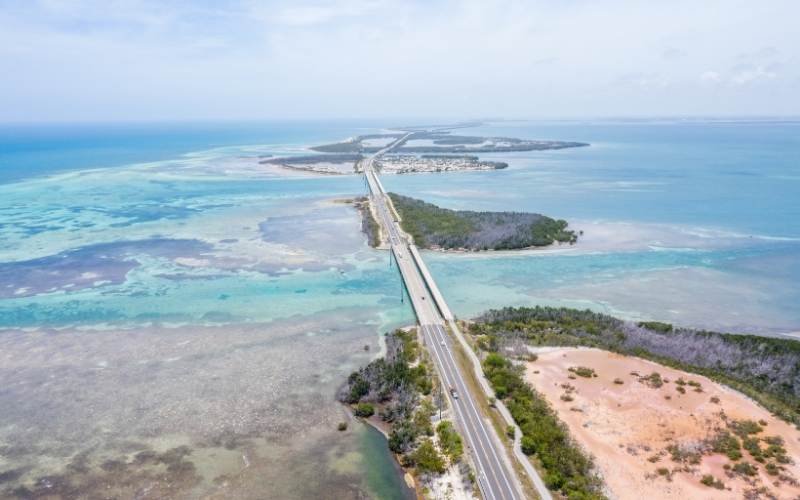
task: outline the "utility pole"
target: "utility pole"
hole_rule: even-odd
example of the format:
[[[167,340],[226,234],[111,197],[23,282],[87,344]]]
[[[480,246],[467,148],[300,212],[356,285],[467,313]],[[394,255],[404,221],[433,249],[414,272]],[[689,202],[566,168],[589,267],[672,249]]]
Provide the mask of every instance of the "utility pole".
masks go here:
[[[442,407],[443,399],[442,390],[442,386],[441,382],[438,384],[439,394],[437,401],[439,410],[439,419],[441,422],[442,418]]]

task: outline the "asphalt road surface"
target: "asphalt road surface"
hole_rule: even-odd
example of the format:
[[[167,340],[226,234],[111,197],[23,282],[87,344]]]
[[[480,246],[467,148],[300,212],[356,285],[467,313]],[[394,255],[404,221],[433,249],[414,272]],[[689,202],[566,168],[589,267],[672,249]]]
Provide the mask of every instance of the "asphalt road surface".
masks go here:
[[[389,200],[373,167],[374,160],[389,151],[408,138],[409,134],[364,160],[363,168],[370,190],[370,196],[378,216],[379,222],[387,235],[422,331],[423,339],[444,385],[448,390],[448,395],[454,411],[456,424],[464,437],[467,449],[473,460],[478,485],[485,500],[515,499],[524,497],[504,447],[491,424],[483,419],[476,401],[465,382],[455,358],[453,341],[446,331],[446,324],[430,293],[410,251],[408,238],[402,232],[389,207]]]

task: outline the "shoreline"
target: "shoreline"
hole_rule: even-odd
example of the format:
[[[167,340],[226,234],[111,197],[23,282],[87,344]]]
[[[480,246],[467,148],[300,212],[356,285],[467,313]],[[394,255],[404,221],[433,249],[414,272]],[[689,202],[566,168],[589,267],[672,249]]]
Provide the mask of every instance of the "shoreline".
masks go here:
[[[421,250],[443,255],[499,257],[529,256],[563,254],[577,254],[581,255],[609,253],[650,251],[697,252],[721,250],[771,244],[775,240],[800,244],[800,238],[784,238],[765,235],[748,235],[741,233],[736,233],[713,227],[703,227],[665,223],[653,223],[625,220],[614,221],[606,220],[585,220],[577,219],[570,222],[570,227],[583,232],[575,244],[556,243],[540,247],[536,246],[510,250],[481,250],[426,248]]]
[[[403,466],[399,459],[399,455],[388,449],[388,444],[390,437],[388,432],[375,420],[375,416],[367,418],[356,417],[349,405],[342,403],[346,410],[351,420],[370,427],[378,432],[383,436],[387,450],[391,455],[394,462],[399,470],[403,473],[402,478],[409,490],[413,491],[417,500],[424,499],[424,493],[421,489],[421,484],[414,478],[409,469]]]
[[[579,255],[644,251],[701,252],[766,245],[779,241],[788,244],[800,243],[800,238],[738,233],[721,228],[667,223],[654,223],[626,220],[592,220],[574,219],[568,226],[580,236],[575,243],[555,242],[545,246],[530,246],[513,249],[497,249],[475,250],[462,248],[420,247],[420,250],[441,255],[448,255],[468,257],[512,257],[566,254]],[[372,247],[380,248],[382,244]]]
[[[758,254],[760,248],[770,248],[773,240],[744,237],[738,234],[711,228],[619,221],[578,220],[574,225],[585,232],[575,245],[553,245],[526,249],[473,251],[441,249],[420,250],[434,267],[455,268],[461,262],[468,267],[493,266],[493,262],[502,267],[506,261],[512,266],[514,261],[536,270],[540,264],[526,258],[598,258],[631,255],[661,264],[654,268],[638,269],[607,277],[593,286],[594,281],[590,279],[559,281],[546,289],[526,287],[523,282],[510,284],[511,301],[516,305],[536,303],[577,308],[588,308],[634,321],[658,320],[700,328],[780,338],[799,338],[800,330],[790,315],[777,306],[767,308],[775,311],[765,316],[756,314],[765,306],[748,305],[736,315],[723,315],[723,302],[744,300],[745,293],[768,293],[768,283],[755,277],[740,286],[736,276],[727,270],[697,266],[692,263],[709,258],[725,258],[728,253],[735,255],[741,251]],[[665,279],[668,286],[676,292],[666,296],[669,300],[659,308],[656,300],[647,300],[646,285],[660,279]],[[698,301],[688,299],[701,293],[689,290],[707,290],[721,314],[703,312]],[[481,314],[474,301],[461,299],[461,315]],[[388,250],[385,241],[371,248],[379,250]],[[489,289],[500,290],[495,286],[487,284],[487,294]],[[713,237],[720,234],[726,237]]]
[[[445,402],[434,403],[438,386],[440,396],[443,387],[436,372],[430,366],[430,355],[423,345],[417,325],[398,329],[386,334],[387,353],[352,372],[339,387],[336,398],[346,409],[351,418],[371,427],[384,436],[386,449],[393,455],[407,485],[415,491],[418,499],[429,498],[431,493],[435,499],[445,497],[460,500],[472,499],[476,487],[471,462],[464,452],[463,438],[453,426],[452,408]],[[436,404],[440,405],[437,418]]]

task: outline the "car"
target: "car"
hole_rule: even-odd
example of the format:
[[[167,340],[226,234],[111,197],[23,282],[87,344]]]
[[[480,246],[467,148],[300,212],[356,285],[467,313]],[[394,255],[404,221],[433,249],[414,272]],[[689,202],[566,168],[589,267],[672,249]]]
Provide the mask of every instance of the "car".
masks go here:
[[[442,346],[446,346],[446,344],[444,340],[442,340],[441,343]]]
[[[449,392],[450,390],[450,393],[453,398],[453,399],[458,400],[458,394],[454,388],[450,387]]]

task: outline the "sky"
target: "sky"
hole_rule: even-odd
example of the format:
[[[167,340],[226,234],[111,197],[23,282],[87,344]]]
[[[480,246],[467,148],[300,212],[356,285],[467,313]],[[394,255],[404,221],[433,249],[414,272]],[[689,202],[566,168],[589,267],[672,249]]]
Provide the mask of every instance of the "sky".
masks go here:
[[[306,1],[206,0],[0,0],[0,122],[51,121],[366,118],[569,118],[683,116],[800,116],[800,0],[548,0]]]

